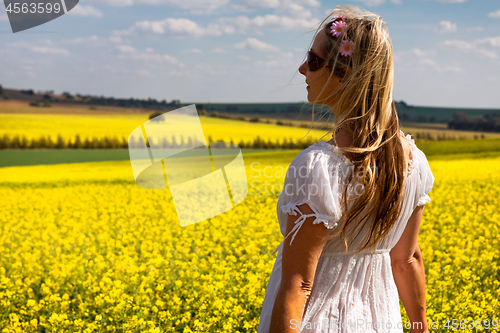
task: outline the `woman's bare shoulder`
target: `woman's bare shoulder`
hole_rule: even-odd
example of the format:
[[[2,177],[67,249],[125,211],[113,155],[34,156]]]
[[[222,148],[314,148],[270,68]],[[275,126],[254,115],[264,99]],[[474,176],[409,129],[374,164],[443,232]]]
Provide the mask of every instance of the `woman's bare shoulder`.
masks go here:
[[[342,130],[335,135],[335,140],[332,135],[332,138],[327,142],[338,147],[342,148],[351,146],[353,140],[352,136],[349,132]],[[336,138],[336,143],[335,141]]]
[[[413,158],[413,157],[411,153],[411,149],[410,144],[403,134],[400,133],[399,137],[402,145],[405,157],[408,162],[407,165]]]

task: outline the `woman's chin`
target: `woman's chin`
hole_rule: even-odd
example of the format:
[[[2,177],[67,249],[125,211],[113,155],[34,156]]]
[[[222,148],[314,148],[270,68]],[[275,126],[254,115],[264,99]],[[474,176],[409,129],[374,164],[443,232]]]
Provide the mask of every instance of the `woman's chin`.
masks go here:
[[[308,90],[307,94],[307,98],[310,103],[312,103],[312,97],[310,92]]]

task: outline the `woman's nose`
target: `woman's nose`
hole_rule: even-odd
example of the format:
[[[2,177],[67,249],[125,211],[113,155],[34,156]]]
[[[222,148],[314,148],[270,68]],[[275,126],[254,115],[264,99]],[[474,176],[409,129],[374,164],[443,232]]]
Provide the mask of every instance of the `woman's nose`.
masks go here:
[[[308,62],[304,61],[299,68],[299,72],[304,75],[305,75],[307,67],[306,63]]]

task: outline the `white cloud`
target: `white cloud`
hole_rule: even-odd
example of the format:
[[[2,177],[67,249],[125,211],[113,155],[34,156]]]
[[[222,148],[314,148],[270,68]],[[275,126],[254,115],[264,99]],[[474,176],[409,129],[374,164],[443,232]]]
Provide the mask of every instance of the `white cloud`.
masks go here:
[[[496,47],[500,47],[500,36],[496,36],[498,37],[492,37],[480,39],[476,41],[479,44],[488,44],[491,46]]]
[[[275,69],[282,68],[288,70],[292,69],[295,65],[297,69],[300,65],[300,63],[290,62],[291,61],[285,62],[277,60],[269,60],[267,61],[258,61],[254,63],[254,67],[260,68],[265,67],[263,68]]]
[[[286,16],[308,18],[312,17],[312,12],[306,8],[309,7],[317,7],[321,6],[321,2],[317,0],[238,0],[231,4],[232,9],[236,11],[250,12],[261,9],[273,9],[277,15],[282,15]]]
[[[364,5],[369,7],[378,6],[383,4],[387,1],[383,0],[353,0],[355,1],[363,3]],[[390,0],[391,3],[400,5],[401,3],[402,5],[402,0]],[[326,13],[331,13],[331,10]]]
[[[429,57],[437,55],[435,51],[424,51],[418,48],[415,48],[407,51],[401,51],[396,53],[401,56],[406,55],[412,55],[418,57]]]
[[[99,37],[95,35],[88,37],[79,37],[71,39],[63,39],[59,41],[60,44],[67,45],[81,45],[89,47],[100,47],[109,46],[110,43],[115,44],[122,44],[123,42],[122,38],[118,36],[103,37]]]
[[[435,60],[428,58],[424,58],[420,59],[416,62],[419,66],[428,68],[439,73],[450,72],[461,73],[465,73],[464,69],[458,66],[440,66]]]
[[[438,2],[445,3],[462,3],[468,1],[466,0],[437,0]]]
[[[73,39],[65,40],[65,43],[70,44],[89,44],[98,42],[100,39],[98,36],[94,35],[93,36],[87,37],[78,37]]]
[[[199,27],[197,23],[188,19],[182,19],[184,18],[176,19],[172,18],[168,18],[161,21],[143,21],[137,22],[130,28],[124,31],[114,33],[121,35],[127,35],[136,32],[143,32],[164,35],[190,36],[194,36],[198,37],[206,34],[205,28]]]
[[[123,7],[135,5],[141,5],[164,6],[188,10],[194,14],[211,14],[215,10],[225,5],[231,1],[229,0],[191,0],[187,1],[183,0],[89,0],[90,3],[101,5],[106,5],[119,7]]]
[[[500,18],[500,10],[498,10],[493,12],[492,12],[488,14],[488,17],[496,18]]]
[[[297,57],[291,52],[280,52],[280,55],[277,57],[276,55],[272,54],[267,55],[268,61],[261,60],[261,61],[254,62],[253,66],[259,68],[263,68],[261,67],[272,69],[284,69],[287,73],[292,69],[296,68],[298,69],[301,64],[301,60]]]
[[[115,43],[120,43],[122,42],[122,38],[118,36],[109,36],[111,37],[107,38],[110,42]]]
[[[273,68],[285,67],[282,62],[275,60],[272,60],[268,61],[258,61],[254,63],[255,68],[256,67],[260,67]]]
[[[194,65],[194,66],[191,70],[196,74],[204,73],[213,76],[226,76],[230,74],[227,68],[227,66],[222,66],[218,65],[219,68],[214,68],[214,65],[206,63],[199,63]],[[186,72],[183,74],[186,75]]]
[[[68,12],[68,14],[77,16],[86,17],[93,17],[98,18],[103,17],[103,15],[101,11],[100,11],[96,8],[92,6],[78,5]]]
[[[236,49],[249,50],[256,50],[264,52],[278,52],[279,48],[275,46],[258,40],[254,38],[246,38],[248,39],[243,42],[239,43],[234,46]]]
[[[460,40],[448,40],[441,43],[441,45],[448,47],[453,48],[465,54],[471,54],[482,58],[497,59],[498,57],[496,51],[489,50],[481,47],[476,44],[480,44],[485,40],[480,40],[473,42],[464,41]]]
[[[58,55],[69,56],[70,54],[71,53],[67,50],[62,48],[51,47],[39,46],[34,46],[30,49],[34,52],[46,54],[51,54]]]
[[[137,49],[131,46],[127,45],[120,45],[116,47],[120,52],[125,53],[136,53],[137,51]]]
[[[236,9],[244,11],[250,11],[267,8],[276,8],[281,5],[280,4],[280,0],[236,0],[232,5],[233,9]]]
[[[237,58],[243,61],[247,61],[251,59],[247,56],[243,55],[238,55],[238,56]]]
[[[380,5],[385,3],[385,0],[355,0],[355,1],[361,2],[365,5],[369,7],[376,6]]]
[[[395,54],[395,62],[397,65],[397,67],[410,68],[414,71],[416,67],[417,68],[425,70],[430,70],[437,73],[443,73],[447,72],[458,73],[465,73],[465,70],[459,66],[455,64],[448,64],[448,66],[443,66],[438,63],[435,58],[438,52],[434,51],[427,51],[416,48],[415,49],[404,51],[400,51]]]
[[[245,16],[219,18],[216,22],[208,24],[206,28],[198,25],[197,23],[191,20],[183,18],[167,18],[161,21],[143,21],[137,22],[131,27],[125,30],[114,32],[115,36],[128,35],[136,33],[150,33],[160,35],[167,35],[181,37],[191,36],[191,37],[214,36],[220,36],[225,34],[244,33],[248,30],[259,33],[256,29],[275,30],[279,31],[286,30],[293,30],[297,29],[301,30],[313,28],[318,23],[315,19],[293,18],[275,15],[265,15],[252,18]]]
[[[10,51],[15,50],[18,48],[25,48],[31,50],[32,52],[46,54],[59,55],[66,56],[70,56],[71,54],[67,49],[60,47],[53,41],[49,39],[42,39],[44,40],[37,41],[37,45],[33,45],[33,43],[23,42],[17,42],[5,44],[5,45]],[[18,50],[18,54],[25,54],[26,52],[22,50]]]
[[[89,3],[96,3],[96,4],[112,6],[117,7],[122,7],[131,6],[137,3],[137,1],[131,0],[94,0],[96,1],[90,0]]]
[[[472,27],[467,29],[468,32],[477,32],[485,30],[483,29],[485,28],[478,26],[480,27]]]
[[[221,48],[216,47],[216,48],[213,49],[209,52],[214,53],[226,53],[227,51]]]
[[[181,67],[186,67],[183,63],[174,57],[165,54],[163,55],[156,53],[153,49],[148,47],[144,52],[140,52],[135,48],[131,46],[127,45],[120,45],[115,48],[119,51],[118,58],[122,59],[126,59],[139,60],[146,62],[150,62],[154,61],[159,62],[166,62],[170,63],[175,64]]]
[[[260,28],[268,30],[298,30],[311,29],[320,22],[314,19],[294,18],[270,14],[263,16],[258,16],[251,18],[244,16],[225,18],[219,19],[219,24],[225,24],[240,28],[240,32],[244,32],[248,29],[252,30]]]
[[[439,26],[435,28],[435,31],[439,33],[448,33],[455,32],[457,29],[457,25],[454,23],[450,21],[441,21],[439,24]]]
[[[280,15],[284,15],[294,17],[310,18],[312,15],[311,11],[304,8],[304,6],[297,4],[292,3],[286,6],[281,6],[275,9],[276,14]]]
[[[281,52],[281,57],[284,58],[290,59],[294,57],[294,54],[290,52],[283,52],[282,54]],[[269,57],[271,57],[270,55]]]

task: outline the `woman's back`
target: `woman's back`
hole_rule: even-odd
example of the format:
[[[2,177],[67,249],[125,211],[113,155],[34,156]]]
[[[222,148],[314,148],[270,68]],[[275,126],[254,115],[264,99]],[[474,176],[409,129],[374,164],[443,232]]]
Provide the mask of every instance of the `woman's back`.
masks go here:
[[[417,205],[411,198],[418,195],[421,191],[419,187],[419,179],[413,179],[421,174],[430,171],[425,169],[414,171],[416,166],[423,167],[428,166],[425,156],[415,145],[411,135],[404,136],[404,134],[401,130],[401,138],[402,144],[405,149],[405,155],[408,162],[406,171],[407,177],[407,184],[405,190],[405,199],[402,206],[400,218],[398,222],[384,239],[371,249],[374,250],[391,249],[396,244],[405,228],[406,222]],[[364,225],[357,218],[355,223],[348,225],[346,232],[357,236],[350,240],[352,242],[348,249],[339,237],[327,242],[323,251],[323,255],[330,255],[336,253],[343,253],[347,251],[350,253],[359,251],[366,242],[369,235],[370,227],[373,223],[374,215],[368,215],[369,217]],[[358,192],[363,191],[363,186],[354,182],[350,187],[348,191],[350,200],[355,197]],[[347,171],[351,172],[355,166],[348,160],[342,158],[343,164],[347,164]],[[365,217],[373,205],[373,200],[360,215]],[[348,200],[348,207],[352,206],[353,202]],[[370,252],[370,249],[366,249],[365,252]],[[413,156],[417,156],[415,160]]]
[[[301,323],[295,322],[297,328],[302,327],[302,332],[402,332],[398,293],[392,273],[391,260],[389,252],[397,243],[406,227],[406,223],[417,206],[430,202],[428,193],[432,187],[434,179],[424,154],[415,146],[411,136],[406,135],[412,158],[409,164],[403,204],[399,220],[384,238],[374,246],[355,254],[367,240],[373,218],[369,218],[362,229],[359,223],[352,223],[347,233],[354,231],[355,238],[350,238],[351,243],[347,252],[343,240],[339,237],[330,240],[325,244],[317,265],[313,286],[305,307]],[[333,230],[336,226],[329,223],[327,215],[334,216],[336,221],[341,213],[338,203],[344,187],[349,186],[348,195],[351,199],[362,188],[354,182],[347,184],[348,174],[354,170],[351,162],[341,152],[339,148],[325,142],[319,142],[302,151],[292,162],[277,206],[278,220],[282,234],[286,237],[287,214],[293,213],[298,205],[307,202],[315,212],[318,219]],[[278,247],[279,252],[270,278],[262,311],[258,333],[268,332],[272,309],[281,280],[281,256],[282,242]],[[322,195],[315,197],[310,196],[312,185],[323,186],[317,182],[326,183],[331,191],[319,191]],[[288,184],[293,184],[294,192],[287,191]],[[308,191],[296,190],[302,187],[308,187]],[[292,233],[296,234],[300,230],[300,226]]]

